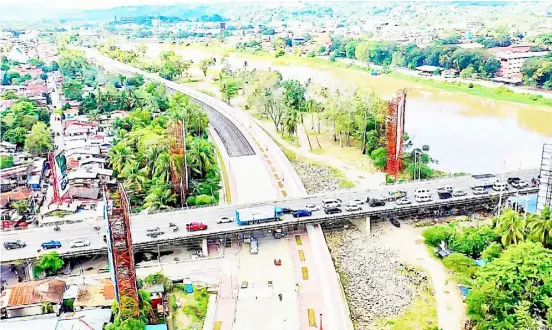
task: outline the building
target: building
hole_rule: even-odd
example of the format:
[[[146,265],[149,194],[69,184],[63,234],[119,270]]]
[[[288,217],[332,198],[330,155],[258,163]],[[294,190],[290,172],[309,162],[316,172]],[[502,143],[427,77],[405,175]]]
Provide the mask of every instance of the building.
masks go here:
[[[540,174],[540,178],[539,189],[537,197],[537,210],[541,211],[547,206],[552,208],[552,143],[546,143],[543,147],[542,158],[541,163]]]
[[[58,313],[62,303],[63,297],[66,287],[66,281],[55,279],[50,280],[45,280],[25,282],[15,284],[8,287],[2,293],[0,297],[0,305],[3,316],[7,318],[19,317],[52,313]],[[49,310],[45,310],[42,305],[48,303],[53,307]]]
[[[75,311],[85,310],[99,308],[110,308],[114,299],[114,283],[109,279],[101,279],[78,286],[78,293],[73,305]]]
[[[72,312],[62,314],[58,319],[54,330],[102,330],[106,324],[110,323],[111,315],[111,309],[95,309],[91,310]]]
[[[496,73],[496,76],[501,78],[506,79],[514,83],[522,81],[522,77],[523,75],[521,71],[524,63],[527,58],[535,57],[544,56],[548,54],[548,52],[533,52],[517,53],[509,51],[510,52],[506,52],[498,53],[495,55],[500,62],[500,67]]]

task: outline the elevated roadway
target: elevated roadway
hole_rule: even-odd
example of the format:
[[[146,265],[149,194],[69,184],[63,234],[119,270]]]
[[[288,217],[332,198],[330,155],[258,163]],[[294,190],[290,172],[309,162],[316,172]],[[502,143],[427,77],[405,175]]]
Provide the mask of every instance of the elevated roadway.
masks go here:
[[[133,243],[136,250],[153,248],[162,244],[182,244],[208,237],[220,237],[226,235],[268,229],[290,225],[314,223],[324,223],[370,217],[375,221],[389,216],[402,217],[428,216],[435,214],[430,212],[445,212],[455,209],[462,211],[470,209],[475,206],[492,203],[496,205],[501,197],[503,204],[507,197],[519,193],[524,194],[537,192],[536,186],[520,190],[512,188],[502,193],[492,190],[486,195],[473,195],[470,188],[474,181],[470,176],[460,177],[382,186],[381,189],[367,191],[363,190],[353,190],[322,194],[307,197],[268,201],[263,203],[185,209],[146,215],[131,215]],[[60,254],[71,256],[106,253],[106,246],[103,240],[105,230],[103,222],[98,233],[93,228],[96,224],[78,224],[62,227],[61,231],[55,232],[52,227],[46,227],[0,233],[0,240],[4,242],[8,240],[23,240],[28,245],[24,248],[10,250],[2,249],[0,262],[4,263],[20,259],[33,258],[45,251],[38,251],[42,242],[50,240],[59,240],[63,246],[57,250]],[[412,205],[397,205],[392,201],[381,207],[370,207],[364,203],[362,210],[331,215],[326,215],[322,210],[313,212],[313,216],[296,219],[287,214],[279,221],[246,226],[240,226],[235,223],[216,224],[220,217],[235,217],[235,209],[250,206],[269,205],[286,207],[294,209],[303,208],[308,204],[321,205],[321,201],[326,198],[338,198],[345,202],[356,198],[377,197],[398,190],[405,190],[412,200]],[[442,200],[438,200],[436,189],[445,185],[466,191],[466,196]],[[420,188],[430,189],[433,193],[433,201],[419,204],[413,200],[414,190]],[[198,232],[185,232],[185,224],[194,221],[203,222],[209,226],[207,230]],[[537,169],[507,173],[504,177],[513,176],[528,180],[538,175]],[[92,245],[82,248],[70,248],[70,241],[80,238],[88,239]],[[159,226],[165,234],[153,239],[146,235],[146,228]],[[173,233],[169,227],[169,222],[176,224],[181,229]]]

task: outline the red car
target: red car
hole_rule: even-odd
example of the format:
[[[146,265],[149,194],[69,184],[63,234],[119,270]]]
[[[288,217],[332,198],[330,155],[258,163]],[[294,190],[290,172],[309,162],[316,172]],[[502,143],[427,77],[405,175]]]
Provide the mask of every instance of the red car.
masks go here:
[[[186,224],[186,230],[190,232],[192,231],[196,231],[205,230],[209,227],[207,225],[199,222],[194,222]]]

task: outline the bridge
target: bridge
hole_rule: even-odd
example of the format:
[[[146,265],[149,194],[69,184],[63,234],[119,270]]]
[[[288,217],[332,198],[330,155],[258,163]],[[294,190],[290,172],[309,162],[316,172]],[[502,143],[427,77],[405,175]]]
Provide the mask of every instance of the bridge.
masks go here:
[[[278,228],[292,228],[307,224],[319,223],[325,225],[337,224],[341,225],[346,221],[354,219],[368,219],[373,222],[383,220],[389,217],[402,218],[424,217],[451,214],[465,214],[482,209],[493,210],[499,202],[503,203],[507,197],[517,194],[537,193],[538,187],[530,187],[518,190],[510,187],[508,191],[500,192],[489,189],[487,195],[475,195],[470,191],[474,180],[470,175],[461,177],[445,178],[383,186],[379,189],[371,190],[351,190],[320,194],[303,197],[269,201],[251,204],[225,205],[176,210],[152,214],[136,214],[131,216],[134,251],[155,249],[160,245],[179,245],[198,242],[206,238],[217,238],[224,239],[234,237],[242,233],[268,230]],[[100,223],[80,223],[69,226],[64,226],[57,232],[51,227],[45,227],[0,233],[0,241],[14,240],[18,239],[27,242],[25,248],[2,251],[1,262],[8,263],[17,260],[33,259],[44,251],[39,251],[41,242],[52,240],[59,240],[63,246],[57,250],[60,254],[68,257],[108,253],[103,238],[105,224],[101,224],[102,229],[98,232],[93,228]],[[286,207],[293,209],[302,208],[309,204],[321,205],[321,201],[326,198],[338,198],[345,202],[357,198],[375,198],[399,190],[406,191],[412,201],[412,205],[399,205],[389,201],[385,206],[373,207],[364,204],[362,210],[329,215],[321,211],[315,211],[311,217],[294,218],[289,214],[284,215],[281,221],[243,226],[232,223],[216,224],[220,217],[235,217],[235,209],[244,207],[268,205]],[[465,196],[442,200],[437,197],[437,187],[448,186],[468,192]],[[413,199],[414,190],[421,188],[430,189],[433,194],[432,202],[418,203]],[[519,177],[528,181],[539,174],[537,169],[505,173],[504,177]],[[185,232],[185,224],[197,220],[208,225],[208,230],[196,232]],[[78,238],[89,239],[91,246],[71,249],[69,245],[71,241]],[[154,239],[146,236],[146,228],[159,226],[164,234]],[[180,229],[177,233],[170,230],[169,222],[176,224]]]

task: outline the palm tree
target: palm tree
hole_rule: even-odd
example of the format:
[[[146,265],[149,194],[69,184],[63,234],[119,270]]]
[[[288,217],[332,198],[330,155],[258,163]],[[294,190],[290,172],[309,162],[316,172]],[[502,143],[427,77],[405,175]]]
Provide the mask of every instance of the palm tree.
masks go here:
[[[159,154],[156,160],[153,173],[153,177],[163,181],[165,182],[169,182],[170,178],[170,160],[169,155],[167,151],[164,151]]]
[[[526,224],[523,218],[514,210],[508,209],[502,213],[499,217],[494,219],[495,230],[501,237],[502,244],[506,246],[520,242],[524,240],[526,236]]]
[[[132,161],[129,165],[125,167],[120,176],[121,177],[125,178],[125,186],[132,189],[134,192],[139,193],[144,190],[144,185],[148,180],[147,176],[144,175],[139,163]]]
[[[543,211],[538,215],[534,215],[528,218],[527,225],[530,231],[530,235],[545,246],[550,245],[550,240],[552,236],[552,226],[551,211],[549,207],[545,207]]]
[[[119,143],[113,147],[109,152],[109,158],[113,168],[116,172],[120,173],[135,160],[135,156],[133,152],[132,148],[122,143]]]
[[[155,171],[155,166],[160,154],[167,151],[168,150],[166,145],[154,145],[148,149],[144,155],[142,160],[145,164],[145,168],[150,175],[152,176]]]
[[[212,146],[209,141],[203,139],[197,138],[193,138],[190,147],[187,152],[188,163],[192,171],[198,174],[202,179],[206,172],[210,170],[216,161]]]
[[[90,121],[95,122],[97,122],[99,120],[100,114],[99,110],[95,109],[96,110],[91,110],[89,113],[89,117]]]
[[[145,199],[144,207],[150,210],[171,209],[172,207],[168,204],[173,204],[177,201],[174,193],[171,189],[167,189],[166,185],[159,185],[153,187],[149,190],[148,194]]]

